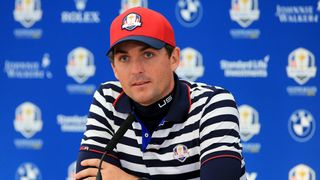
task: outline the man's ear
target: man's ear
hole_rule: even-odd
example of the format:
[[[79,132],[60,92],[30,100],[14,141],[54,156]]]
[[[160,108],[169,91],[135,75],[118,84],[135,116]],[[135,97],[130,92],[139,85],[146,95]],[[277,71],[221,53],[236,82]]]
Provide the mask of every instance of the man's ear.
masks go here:
[[[170,59],[171,67],[172,71],[175,71],[178,67],[180,63],[180,49],[179,47],[175,47],[173,51],[172,52]]]
[[[116,69],[115,65],[113,61],[111,64],[112,70],[113,68],[114,76],[115,76],[117,80],[119,80],[118,76],[117,67]]]

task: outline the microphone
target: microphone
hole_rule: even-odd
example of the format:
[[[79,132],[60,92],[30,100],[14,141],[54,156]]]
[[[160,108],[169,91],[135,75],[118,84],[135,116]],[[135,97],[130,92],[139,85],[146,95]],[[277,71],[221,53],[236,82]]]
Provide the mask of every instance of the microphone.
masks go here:
[[[135,120],[135,116],[130,113],[128,117],[126,119],[121,125],[117,131],[111,139],[107,144],[105,148],[105,151],[100,160],[100,161],[96,178],[96,180],[102,180],[101,169],[102,164],[103,160],[107,153],[113,150],[116,145],[119,141],[122,136],[123,138],[123,136],[127,130],[133,122]]]

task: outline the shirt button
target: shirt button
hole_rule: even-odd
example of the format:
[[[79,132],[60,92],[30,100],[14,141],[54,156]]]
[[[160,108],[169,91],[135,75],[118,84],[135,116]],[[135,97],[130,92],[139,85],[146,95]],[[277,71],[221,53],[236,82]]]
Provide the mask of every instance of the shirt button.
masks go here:
[[[147,138],[150,136],[148,135],[150,134],[146,133],[143,135]]]

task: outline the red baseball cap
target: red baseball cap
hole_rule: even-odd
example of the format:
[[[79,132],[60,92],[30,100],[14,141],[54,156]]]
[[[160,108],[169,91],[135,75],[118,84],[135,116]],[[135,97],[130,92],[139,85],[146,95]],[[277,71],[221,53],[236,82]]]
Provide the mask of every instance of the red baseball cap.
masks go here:
[[[114,46],[126,41],[132,40],[142,42],[156,49],[161,49],[166,43],[174,47],[176,46],[174,35],[174,31],[171,25],[167,19],[161,14],[153,10],[147,8],[139,7],[128,9],[128,10],[116,17],[113,21],[110,28],[110,48],[107,53],[108,55],[114,47]]]

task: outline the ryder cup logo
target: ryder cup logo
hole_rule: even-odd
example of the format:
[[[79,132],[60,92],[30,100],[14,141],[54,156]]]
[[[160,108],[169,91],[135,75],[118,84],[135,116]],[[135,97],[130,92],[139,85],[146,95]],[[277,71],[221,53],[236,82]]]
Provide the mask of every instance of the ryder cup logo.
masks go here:
[[[73,77],[76,82],[81,83],[79,84],[84,83],[87,79],[95,74],[94,56],[93,55],[90,51],[85,48],[81,47],[77,47],[68,54],[68,63],[66,67],[66,69],[68,76]]]
[[[203,76],[204,70],[204,68],[202,62],[203,61],[202,56],[198,51],[192,48],[188,47],[181,50],[181,53],[180,64],[176,71],[176,72],[180,78],[186,79],[190,81],[194,81],[198,78],[202,76]]]
[[[201,20],[202,18],[203,10],[200,0],[179,0],[176,5],[176,17],[180,24],[187,27],[193,27],[197,25]]]
[[[39,0],[16,0],[15,3],[15,8],[13,13],[14,15],[14,19],[22,24],[25,28],[29,28],[36,22],[40,20],[41,20],[42,14],[41,5],[41,1]]]
[[[308,166],[303,164],[300,164],[296,166],[289,171],[289,180],[316,180],[316,176],[314,170]]]
[[[126,29],[130,31],[136,28],[136,27],[140,27],[142,23],[141,22],[141,16],[135,13],[131,13],[124,17],[124,18],[122,22],[122,26],[121,27],[122,29]]]
[[[238,108],[240,116],[240,134],[241,138],[243,141],[247,141],[251,139],[254,135],[258,134],[260,131],[259,115],[257,111],[255,109],[248,105],[242,105],[238,107]]]
[[[258,0],[232,0],[231,5],[230,15],[231,19],[237,22],[241,27],[245,28],[249,26],[254,21],[259,19],[260,12],[258,8]]]
[[[42,179],[40,170],[39,169],[35,164],[27,162],[28,163],[24,163],[19,166],[16,172],[16,180],[40,180]]]
[[[43,123],[42,124],[41,116],[41,112],[39,108],[37,106],[30,102],[25,102],[23,103],[17,107],[15,114],[14,126],[16,131],[20,132],[25,138],[30,138],[36,133],[40,131],[41,131]]]
[[[290,135],[297,141],[300,142],[305,142],[309,140],[313,135],[315,131],[316,126],[315,121],[311,113],[306,110],[300,109],[301,110],[296,110],[290,117],[288,124],[289,131]]]
[[[122,0],[121,3],[121,5],[120,14],[125,11],[131,8],[138,7],[147,7],[148,5],[148,1],[146,0]]]
[[[180,162],[184,162],[189,156],[189,154],[187,146],[186,146],[182,144],[179,144],[175,146],[173,150],[173,154],[174,158],[180,161]]]
[[[289,55],[288,60],[287,73],[288,77],[293,78],[298,84],[302,85],[306,83],[309,79],[315,77],[317,68],[316,69],[315,62],[315,58],[313,54],[309,51],[307,49],[301,48],[297,48],[296,50],[292,51]]]

